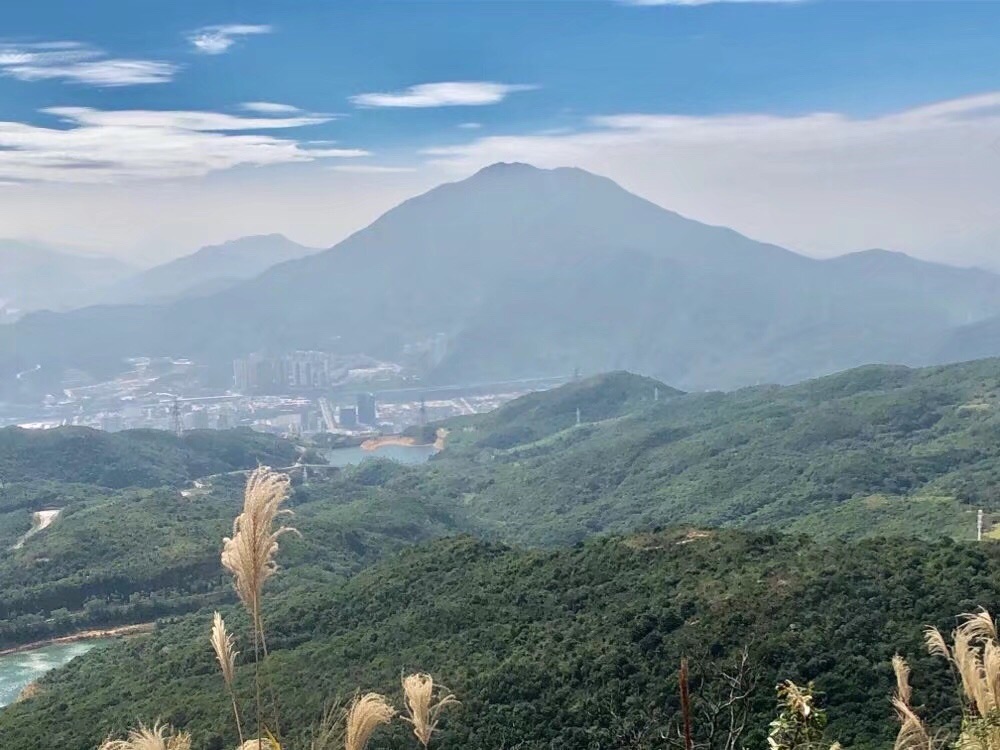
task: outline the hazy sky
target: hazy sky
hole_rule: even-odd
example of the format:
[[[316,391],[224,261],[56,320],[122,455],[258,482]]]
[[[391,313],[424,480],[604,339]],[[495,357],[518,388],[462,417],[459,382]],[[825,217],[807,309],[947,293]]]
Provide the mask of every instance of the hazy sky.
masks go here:
[[[590,168],[673,210],[818,256],[880,246],[942,261],[1000,265],[1000,2],[753,2],[570,0],[243,0],[38,0],[5,7],[0,39],[0,235],[110,253],[144,264],[249,233],[280,232],[309,245],[328,246],[406,197],[499,160]]]

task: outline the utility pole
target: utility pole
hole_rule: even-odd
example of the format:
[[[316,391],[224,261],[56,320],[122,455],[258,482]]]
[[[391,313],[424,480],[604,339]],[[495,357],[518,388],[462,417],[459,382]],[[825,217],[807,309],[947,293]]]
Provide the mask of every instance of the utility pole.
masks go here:
[[[579,426],[581,425],[581,411],[579,407],[577,407],[576,412],[576,425]]]
[[[977,541],[982,541],[983,527],[984,514],[982,509],[979,509],[977,515]]]

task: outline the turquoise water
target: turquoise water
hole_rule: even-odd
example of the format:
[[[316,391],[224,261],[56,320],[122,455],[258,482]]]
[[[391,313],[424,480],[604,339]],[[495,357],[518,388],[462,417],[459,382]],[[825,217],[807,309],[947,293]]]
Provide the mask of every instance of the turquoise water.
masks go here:
[[[340,448],[324,452],[324,457],[334,466],[346,466],[360,464],[363,460],[377,457],[391,459],[406,464],[418,464],[426,462],[436,451],[433,445],[410,446],[392,445],[385,445],[373,451],[367,451],[357,447]]]
[[[52,669],[62,666],[77,656],[82,655],[104,642],[96,639],[74,643],[46,646],[32,650],[0,657],[0,706],[5,706],[14,702],[22,689]]]

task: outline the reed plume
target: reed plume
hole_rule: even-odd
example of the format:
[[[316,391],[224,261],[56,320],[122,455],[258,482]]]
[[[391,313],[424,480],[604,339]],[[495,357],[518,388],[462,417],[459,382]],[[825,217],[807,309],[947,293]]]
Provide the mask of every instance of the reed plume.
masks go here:
[[[932,741],[923,723],[910,706],[910,702],[912,695],[912,689],[909,682],[910,668],[901,655],[895,654],[892,660],[892,664],[897,686],[896,691],[891,701],[901,725],[895,741],[893,750],[932,750]]]
[[[962,729],[957,745],[964,750],[1000,750],[1000,656],[1000,645],[994,620],[986,610],[961,615],[962,620],[952,633],[952,642],[950,646],[937,628],[925,629],[925,642],[930,653],[947,659],[956,675],[964,705]]]
[[[290,477],[286,474],[276,472],[265,466],[259,466],[248,478],[245,490],[243,510],[234,520],[232,537],[224,538],[221,559],[223,567],[233,575],[235,590],[251,617],[254,645],[255,701],[258,732],[263,729],[260,673],[261,651],[266,658],[268,652],[263,623],[261,599],[264,584],[277,572],[278,567],[274,558],[279,548],[278,539],[285,533],[298,533],[295,529],[283,526],[275,528],[276,518],[292,512],[281,507],[290,493]],[[274,700],[274,729],[279,732],[276,700]]]
[[[236,592],[252,618],[257,635],[263,636],[260,601],[263,586],[278,570],[274,558],[278,550],[278,540],[283,534],[296,531],[289,527],[273,528],[278,515],[291,514],[289,510],[280,508],[291,491],[289,475],[273,471],[268,467],[260,466],[249,475],[245,491],[243,511],[234,519],[233,536],[223,539],[222,566],[233,575]]]
[[[239,745],[236,750],[282,750],[279,744],[271,738],[264,737],[260,738],[255,738],[247,740]]]
[[[191,750],[191,738],[189,734],[182,732],[176,732],[167,725],[158,723],[151,728],[141,724],[136,728],[129,731],[126,739],[108,739],[101,745],[99,750]]]
[[[214,612],[210,641],[220,666],[225,685],[231,700],[234,716],[241,745],[243,744],[243,735],[241,721],[235,693],[234,684],[236,664],[236,657],[239,653],[235,648],[235,637],[228,633],[223,619],[219,612]]]
[[[440,694],[446,690],[439,686],[439,697],[435,703],[434,696],[434,680],[429,674],[417,673],[402,677],[402,684],[406,714],[403,719],[412,725],[414,734],[423,747],[427,748],[440,719],[440,713],[447,706],[460,703],[452,693]]]
[[[381,725],[388,724],[397,712],[383,695],[371,692],[360,696],[356,696],[348,708],[346,716],[345,741],[345,750],[364,750],[373,732]]]

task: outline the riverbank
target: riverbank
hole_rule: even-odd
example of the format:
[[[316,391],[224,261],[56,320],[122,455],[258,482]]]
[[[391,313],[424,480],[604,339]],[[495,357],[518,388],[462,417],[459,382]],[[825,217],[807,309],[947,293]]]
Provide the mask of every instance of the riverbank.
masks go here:
[[[393,435],[383,436],[368,439],[361,443],[361,449],[367,451],[375,451],[382,447],[393,446],[413,447],[426,446],[426,443],[419,443],[413,436]],[[439,428],[436,433],[436,439],[432,445],[436,451],[442,450],[445,446],[445,441],[448,434],[448,430],[444,428]]]
[[[0,649],[0,657],[34,650],[48,646],[64,645],[89,640],[101,639],[137,635],[152,632],[155,627],[155,623],[142,623],[109,628],[86,630],[64,636],[49,638],[4,649]]]

